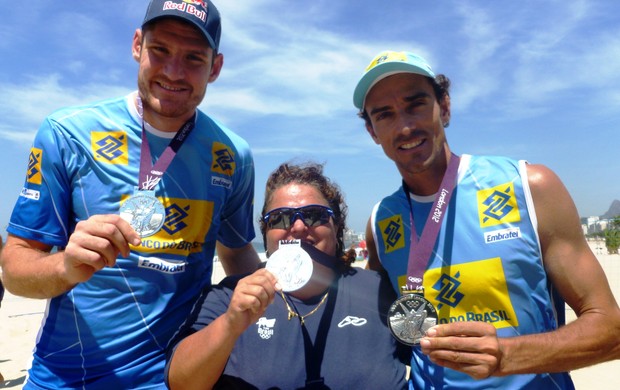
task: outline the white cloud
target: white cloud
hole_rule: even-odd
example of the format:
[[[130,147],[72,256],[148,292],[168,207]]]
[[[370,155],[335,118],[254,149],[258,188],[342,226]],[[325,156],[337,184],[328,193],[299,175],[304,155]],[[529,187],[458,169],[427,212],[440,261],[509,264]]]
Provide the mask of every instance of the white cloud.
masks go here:
[[[60,77],[56,74],[26,80],[20,84],[2,84],[0,88],[3,92],[3,98],[0,102],[0,115],[5,119],[3,124],[0,128],[0,137],[15,141],[22,142],[26,141],[31,142],[34,134],[45,117],[54,111],[62,107],[82,104],[128,93],[130,89],[114,85],[94,84],[71,86],[62,85],[59,81]]]
[[[564,104],[580,104],[584,110],[612,110],[608,96],[611,87],[620,85],[620,28],[595,22],[610,12],[597,3],[582,1],[569,2],[555,1],[550,3],[531,2],[510,4],[496,7],[470,2],[459,2],[456,9],[463,23],[454,25],[462,34],[460,43],[453,46],[456,73],[451,76],[456,82],[453,89],[454,110],[466,113],[474,108],[481,110],[493,107],[497,114],[511,121],[548,115]],[[583,101],[584,90],[599,95],[598,101]]]

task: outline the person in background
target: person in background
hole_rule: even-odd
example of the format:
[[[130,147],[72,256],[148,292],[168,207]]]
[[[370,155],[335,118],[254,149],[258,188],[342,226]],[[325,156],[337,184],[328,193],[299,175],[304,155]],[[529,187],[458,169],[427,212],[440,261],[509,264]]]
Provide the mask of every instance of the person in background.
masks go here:
[[[406,365],[410,352],[390,336],[386,320],[387,307],[395,297],[387,279],[374,272],[350,266],[356,255],[345,255],[344,234],[347,209],[340,189],[323,174],[321,164],[296,165],[285,163],[278,167],[268,178],[260,223],[268,257],[267,266],[249,275],[229,277],[204,293],[188,322],[179,333],[179,342],[171,349],[167,373],[170,389],[243,388],[270,388],[291,389],[306,388],[329,389],[401,389],[406,387]],[[288,292],[286,279],[271,272],[271,263],[277,257],[289,265],[295,262],[295,255],[277,256],[283,248],[282,240],[300,240],[312,263],[311,273],[296,272],[294,276],[307,280],[306,284],[294,284],[295,289]]]
[[[2,282],[2,278],[0,276],[0,308],[3,299],[5,290]],[[1,255],[3,244],[3,240],[1,236],[0,237],[0,253]],[[0,382],[5,380],[2,374],[0,372]]]
[[[260,260],[250,243],[255,236],[252,224],[254,175],[253,161],[247,142],[197,108],[205,96],[207,85],[217,79],[224,61],[218,50],[221,32],[220,14],[211,1],[151,0],[142,27],[133,34],[132,53],[138,64],[138,91],[120,98],[59,110],[44,121],[35,137],[24,187],[17,202],[8,227],[9,236],[1,259],[6,289],[24,297],[49,299],[25,389],[77,388],[99,389],[164,388],[165,349],[174,333],[183,322],[203,289],[210,284],[215,249],[228,274],[254,270]]]
[[[0,308],[3,299],[5,290],[2,282],[2,278],[0,276]],[[0,254],[1,256],[3,245],[3,239],[1,235],[0,237]]]
[[[368,268],[388,271],[394,289],[403,295],[399,299],[426,303],[425,315],[435,315],[436,326],[429,327],[412,350],[410,381],[413,388],[438,389],[518,389],[572,389],[573,385],[568,371],[620,357],[620,312],[603,271],[584,238],[573,201],[558,177],[547,167],[497,156],[456,155],[450,150],[445,131],[451,119],[450,80],[443,75],[436,75],[424,58],[409,52],[386,51],[373,58],[354,90],[354,102],[369,134],[395,164],[402,178],[402,186],[375,206],[370,217],[366,236],[369,252]],[[578,317],[576,321],[563,326],[564,302],[568,303]]]

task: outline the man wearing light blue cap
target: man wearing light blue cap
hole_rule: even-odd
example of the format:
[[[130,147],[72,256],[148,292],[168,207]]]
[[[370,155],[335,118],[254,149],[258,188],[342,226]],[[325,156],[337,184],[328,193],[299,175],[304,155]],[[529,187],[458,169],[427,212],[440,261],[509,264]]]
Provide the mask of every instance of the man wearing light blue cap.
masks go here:
[[[410,388],[441,389],[570,389],[575,388],[567,371],[620,357],[620,311],[598,261],[585,241],[573,201],[558,177],[547,167],[497,156],[456,155],[449,148],[445,132],[451,117],[450,80],[442,74],[436,75],[426,61],[413,53],[386,51],[376,56],[366,69],[355,89],[353,99],[369,134],[395,164],[402,178],[402,187],[375,205],[368,224],[366,238],[369,251],[369,268],[388,271],[394,289],[401,295],[391,307],[389,323],[395,338],[412,347]],[[572,323],[564,326],[564,302],[569,304],[579,318]]]
[[[137,92],[78,107],[63,108],[47,117],[35,135],[25,181],[7,228],[9,235],[0,259],[5,287],[14,294],[48,301],[24,389],[167,389],[164,382],[165,352],[169,341],[187,317],[202,291],[210,286],[215,249],[227,274],[255,271],[260,259],[250,243],[255,237],[253,225],[254,163],[248,143],[198,108],[210,83],[215,82],[223,66],[223,54],[219,52],[221,28],[219,12],[210,0],[151,0],[141,27],[134,32],[131,51],[138,64]]]

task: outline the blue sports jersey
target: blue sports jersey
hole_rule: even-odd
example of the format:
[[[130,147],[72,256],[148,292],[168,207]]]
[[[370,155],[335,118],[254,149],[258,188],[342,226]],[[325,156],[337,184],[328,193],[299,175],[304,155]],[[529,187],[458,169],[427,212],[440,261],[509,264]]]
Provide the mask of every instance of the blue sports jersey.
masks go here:
[[[239,337],[231,354],[221,377],[214,389],[293,389],[307,388],[334,389],[402,389],[407,387],[405,362],[410,353],[410,349],[397,343],[388,329],[386,316],[389,307],[395,297],[387,279],[372,271],[354,268],[351,272],[340,277],[329,290],[328,298],[314,313],[304,318],[304,328],[296,316],[289,320],[287,307],[280,295],[276,296],[273,303],[268,306],[262,317]],[[228,277],[205,293],[187,323],[180,332],[180,338],[204,328],[227,310],[235,287],[240,277]],[[309,313],[322,301],[320,296],[305,302],[289,296],[289,304],[302,315]],[[325,387],[309,387],[309,381],[316,385],[320,383]]]
[[[252,220],[254,181],[253,160],[247,143],[232,132],[203,113],[198,111],[196,126],[183,145],[155,189],[155,196],[165,205],[166,221],[159,232],[143,239],[139,247],[132,247],[129,258],[118,258],[115,266],[98,272],[88,281],[49,301],[35,351],[27,388],[163,388],[164,352],[171,337],[185,319],[203,288],[210,284],[216,239],[229,247],[242,247],[255,237]],[[138,183],[142,120],[135,107],[136,92],[125,97],[76,108],[62,109],[47,118],[38,131],[30,155],[26,182],[15,207],[8,229],[11,234],[61,248],[65,246],[77,223],[97,214],[118,214],[121,205],[133,192]],[[147,137],[153,158],[159,157],[170,141],[172,135],[158,131],[147,126]]]
[[[525,162],[519,162],[500,157],[483,157],[464,155],[460,162],[458,184],[453,193],[423,279],[425,297],[437,307],[438,323],[461,321],[485,321],[494,325],[500,338],[553,331],[562,323],[558,320],[557,309],[563,310],[563,302],[554,301],[551,287],[543,266],[537,231],[537,221],[527,179]],[[416,389],[572,389],[573,385],[568,373],[492,377],[476,381],[464,373],[434,365],[416,346],[413,350],[411,365],[411,386]],[[382,266],[388,271],[394,290],[400,291],[406,280],[411,228],[408,198],[401,187],[398,191],[382,200],[372,211],[372,223],[373,235]],[[418,197],[411,195],[417,235],[421,234],[435,197]]]

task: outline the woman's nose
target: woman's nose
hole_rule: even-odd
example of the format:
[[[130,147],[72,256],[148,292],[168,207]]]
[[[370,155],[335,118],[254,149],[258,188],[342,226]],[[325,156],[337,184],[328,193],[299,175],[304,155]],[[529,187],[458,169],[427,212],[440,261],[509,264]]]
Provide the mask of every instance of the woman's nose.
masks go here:
[[[304,221],[303,217],[301,215],[295,214],[296,215],[292,216],[291,231],[293,233],[297,232],[297,233],[301,232],[305,232],[307,230],[307,226]]]

